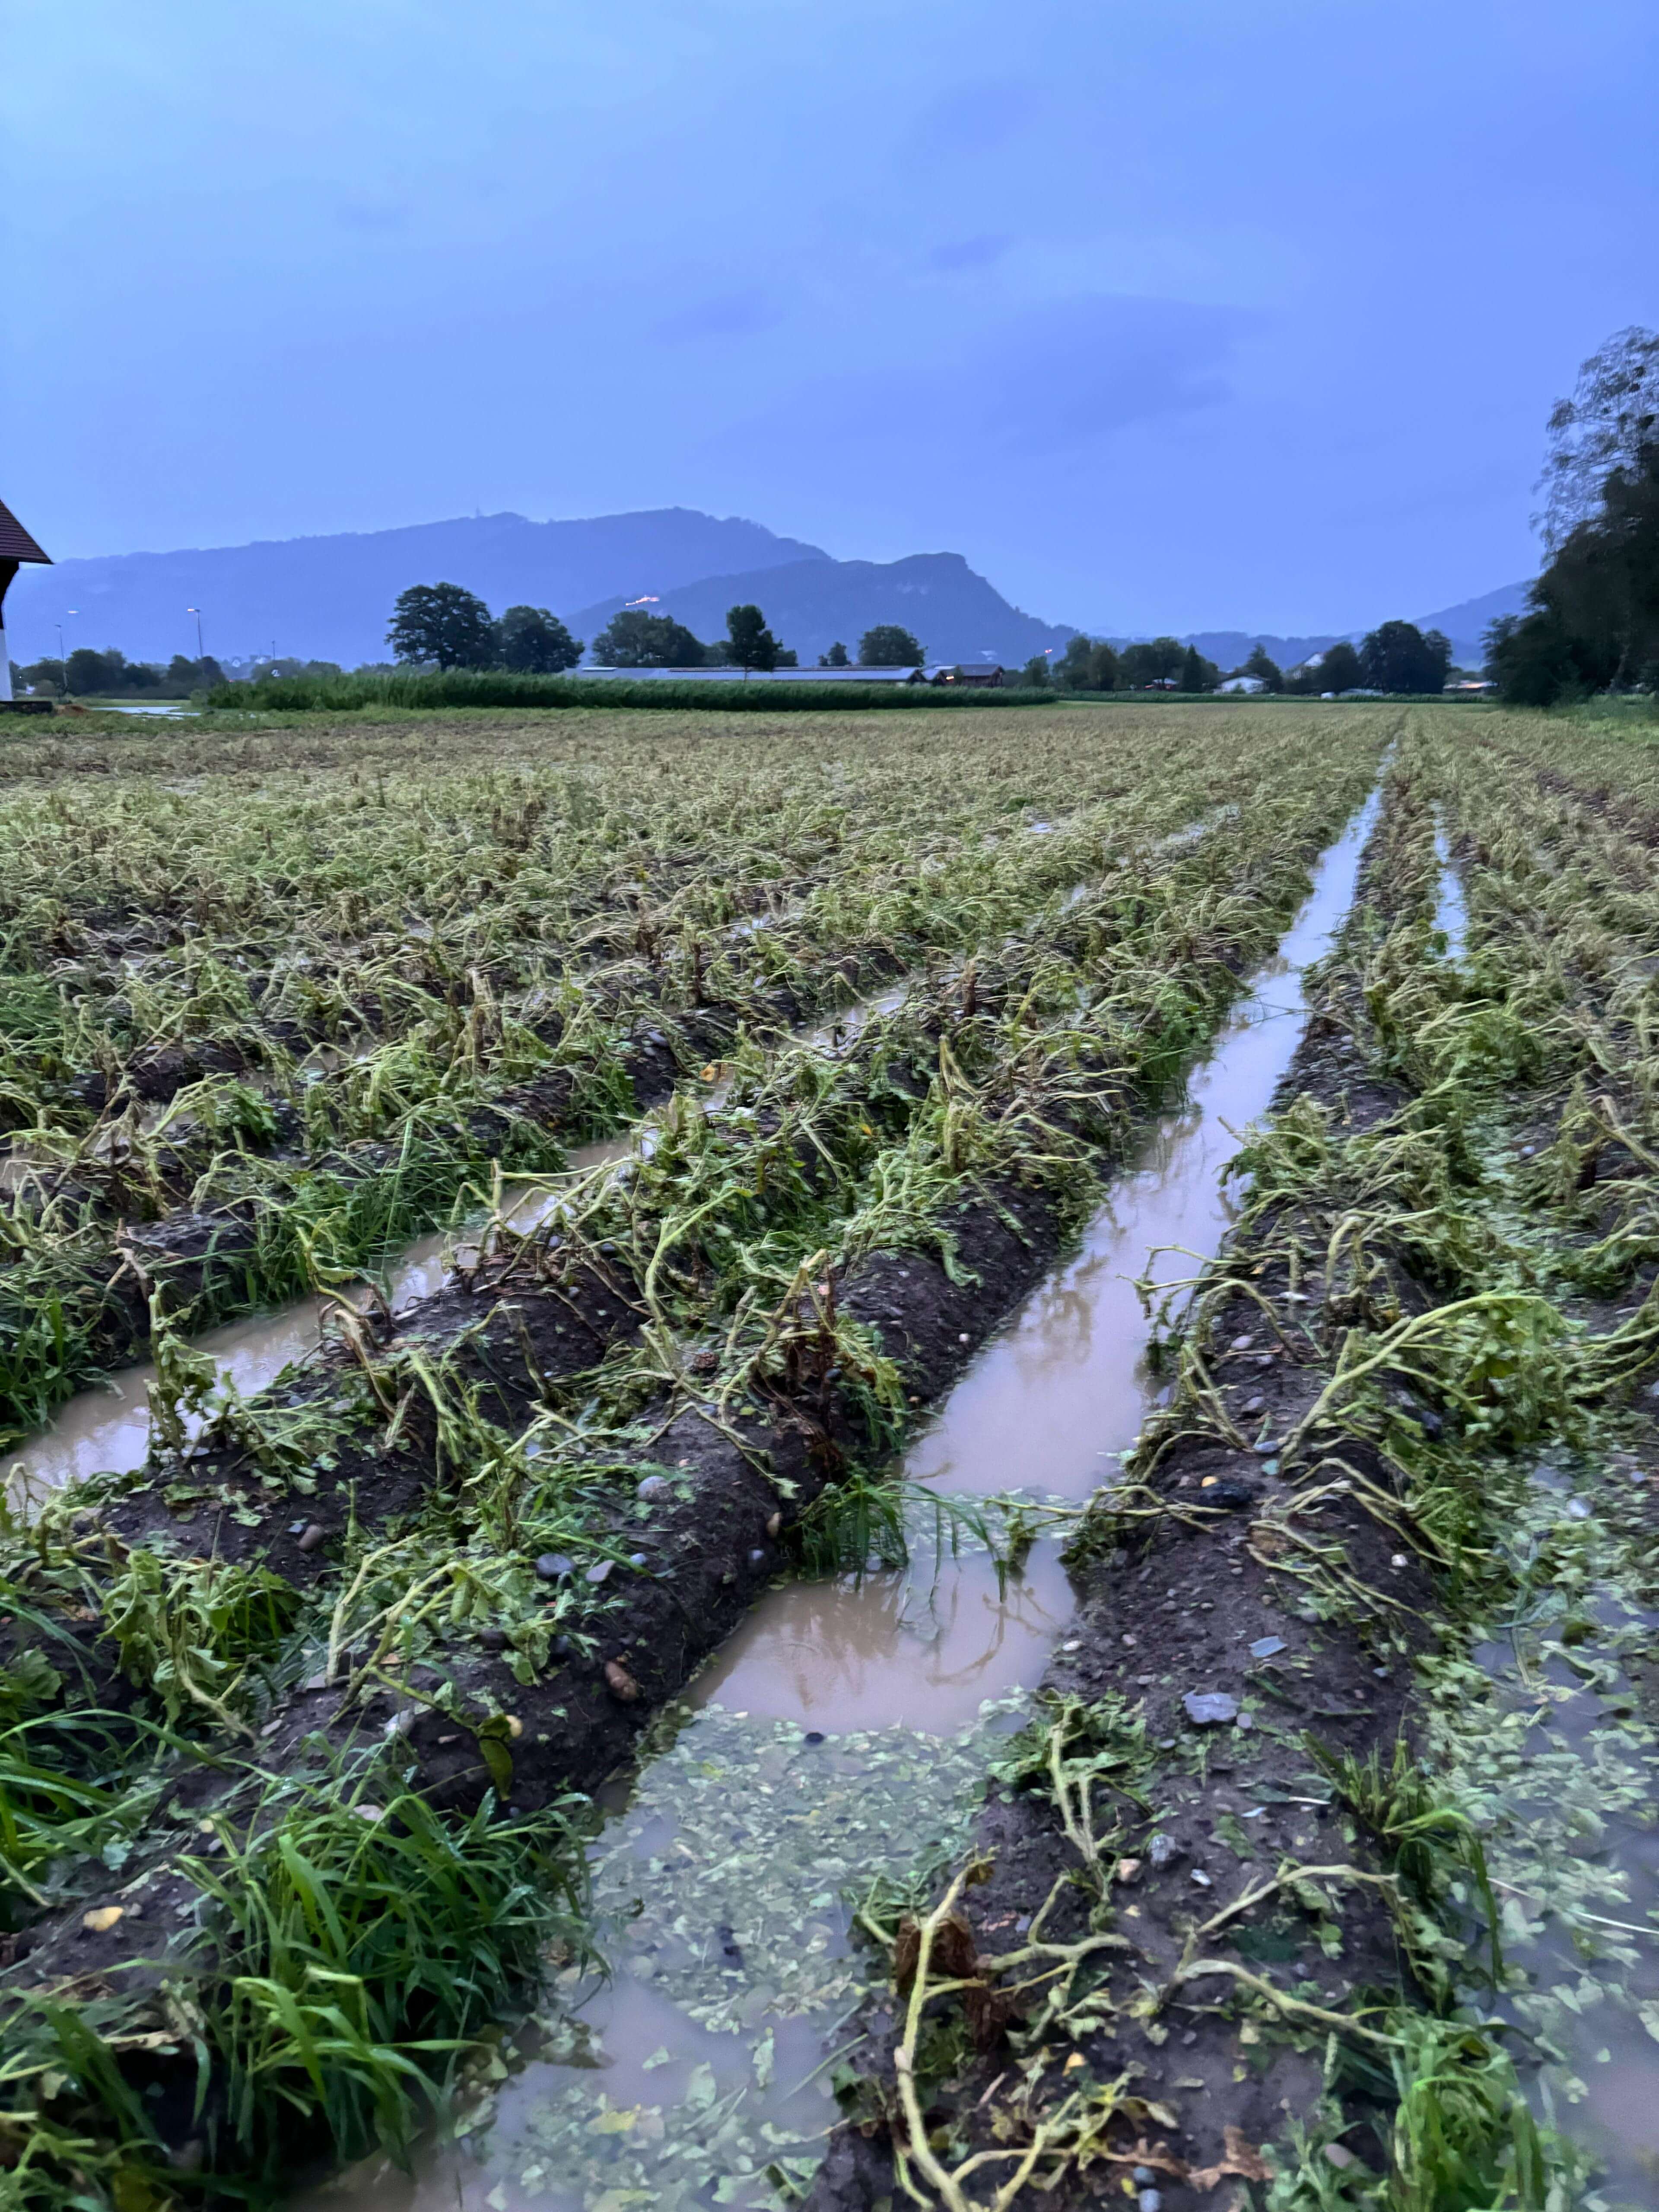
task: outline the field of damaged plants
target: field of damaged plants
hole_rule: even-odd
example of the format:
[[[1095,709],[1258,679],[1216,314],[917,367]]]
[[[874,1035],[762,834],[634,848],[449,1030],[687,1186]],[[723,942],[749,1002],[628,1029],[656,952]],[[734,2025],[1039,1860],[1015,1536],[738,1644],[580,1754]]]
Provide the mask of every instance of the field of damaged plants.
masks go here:
[[[1240,1212],[1220,1251],[1148,1296],[1152,1373],[1141,1431],[1068,1534],[1078,1613],[954,1854],[870,1882],[860,1917],[878,1974],[814,2205],[1138,2203],[1144,2212],[1246,2203],[1282,2212],[1534,2212],[1659,2202],[1659,1852],[1654,1834],[1659,1334],[1659,763],[1650,728],[1608,736],[1559,720],[1417,711],[1391,748],[1352,913],[1310,985],[1313,1012],[1275,1103],[1230,1170]]]
[[[590,1955],[583,1849],[593,1800],[641,1729],[775,1577],[854,1564],[894,1516],[884,1473],[899,1441],[1086,1217],[1138,1121],[1178,1078],[1304,892],[1308,869],[1373,781],[1387,715],[1256,716],[1221,748],[1210,718],[908,718],[897,735],[847,719],[769,732],[684,715],[556,731],[505,723],[18,742],[3,760],[5,1186],[0,1301],[6,1430],[16,1453],[0,1596],[0,1892],[5,1913],[0,2183],[14,2203],[139,2206],[274,2192],[377,2146],[406,2149],[477,2045],[536,2001],[550,1961]],[[76,1391],[148,1356],[143,1455],[59,1489],[33,1479],[30,1432]],[[312,1355],[245,1393],[193,1341],[206,1324],[306,1296],[326,1314]],[[384,1288],[403,1241],[447,1224],[454,1261],[434,1295],[395,1308]],[[610,1136],[608,1156],[570,1169],[573,1150]]]
[[[431,2180],[459,2107],[472,2148],[450,2192],[494,2211],[799,2202],[1480,2211],[1652,2201],[1659,1978],[1651,1970],[1651,1378],[1659,1376],[1658,759],[1638,734],[1534,718],[1382,705],[863,718],[569,714],[23,738],[0,748],[0,1431],[17,1462],[0,1558],[0,2202],[133,2212],[311,2187],[382,2154]],[[788,1591],[903,1584],[921,1454],[1017,1342],[1021,1318],[1092,1248],[1206,1066],[1284,1040],[1260,1100],[1220,1095],[1237,1218],[1147,1275],[1133,1435],[1101,1411],[1085,1485],[1059,1480],[1042,1422],[1064,1378],[1032,1370],[992,1485],[934,1484],[932,1604],[989,1556],[988,1618],[1066,1547],[1065,1611],[1000,1732],[936,1765],[956,1793],[949,1819],[895,1789],[895,1739],[775,1731],[746,1765],[684,1721],[700,1668]],[[624,1985],[667,2039],[623,2095],[591,2051],[518,2146],[507,2108],[587,1991]],[[830,1917],[840,2034],[809,2124],[768,2101],[807,1892]],[[801,1861],[798,1926],[776,1800],[815,1784],[799,1762],[840,1759],[841,1847]],[[620,1923],[604,1857],[619,1776],[672,1844],[651,1844]],[[1288,986],[1261,983],[1311,885],[1331,907],[1305,1026]],[[127,1409],[110,1463],[64,1480],[59,1431],[102,1402]],[[660,2030],[661,1990],[695,1966],[701,2040]],[[674,1881],[736,1873],[706,1929]],[[742,2029],[745,2081],[727,2091],[718,2031]],[[268,1344],[235,1375],[216,1330]],[[411,1278],[408,1255],[441,1234],[441,1256]]]

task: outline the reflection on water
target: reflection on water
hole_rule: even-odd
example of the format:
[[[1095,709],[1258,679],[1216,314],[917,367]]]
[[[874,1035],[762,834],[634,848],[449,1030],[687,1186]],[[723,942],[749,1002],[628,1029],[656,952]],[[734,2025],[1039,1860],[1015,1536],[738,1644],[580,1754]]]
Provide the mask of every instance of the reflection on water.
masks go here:
[[[982,1548],[964,1547],[961,1556],[934,1559],[927,1530],[914,1547],[910,1574],[872,1574],[858,1587],[850,1582],[792,1583],[769,1592],[698,1677],[689,1695],[696,1705],[715,1701],[766,1720],[798,1720],[802,1726],[831,1731],[900,1726],[942,1733],[969,1723],[984,1700],[1035,1685],[1042,1674],[1055,1638],[1073,1611],[1072,1591],[1053,1543],[1040,1544],[1000,1597],[994,1568]]]
[[[1435,806],[1435,851],[1439,873],[1434,927],[1446,940],[1447,957],[1454,961],[1462,959],[1466,948],[1468,927],[1467,902],[1462,879],[1455,866],[1439,806]]]

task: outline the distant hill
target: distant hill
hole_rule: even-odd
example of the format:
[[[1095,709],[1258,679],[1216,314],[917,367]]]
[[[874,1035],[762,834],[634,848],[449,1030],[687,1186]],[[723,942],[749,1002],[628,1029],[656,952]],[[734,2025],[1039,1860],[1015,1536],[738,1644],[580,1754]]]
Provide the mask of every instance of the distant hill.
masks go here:
[[[54,623],[63,618],[69,645],[117,646],[132,659],[162,659],[197,650],[191,605],[201,607],[206,648],[223,661],[270,651],[354,665],[386,658],[385,635],[393,600],[408,585],[452,580],[478,592],[497,613],[510,602],[544,605],[568,617],[575,607],[612,594],[626,598],[726,572],[763,573],[775,565],[829,561],[818,549],[748,521],[676,507],[576,520],[536,522],[514,514],[442,521],[368,533],[326,536],[192,550],[73,560],[22,572],[8,598],[8,625],[14,656],[26,661],[57,649]]]
[[[1321,634],[1304,636],[1282,636],[1269,633],[1224,630],[1213,632],[1183,634],[1181,641],[1195,645],[1200,653],[1217,664],[1225,673],[1245,661],[1258,641],[1280,669],[1288,669],[1336,641],[1339,634]]]
[[[717,576],[674,587],[657,587],[658,604],[652,611],[670,613],[703,639],[723,635],[728,608],[748,601],[760,605],[773,634],[808,666],[838,640],[855,656],[860,635],[879,623],[899,623],[915,635],[929,661],[1023,663],[1037,653],[1062,650],[1072,629],[1044,623],[1012,606],[957,553],[915,555],[890,563],[811,559]],[[578,633],[590,642],[625,600],[619,595],[586,606],[574,619]]]
[[[1450,641],[1456,663],[1467,666],[1479,666],[1484,657],[1484,629],[1504,615],[1525,613],[1529,581],[1522,580],[1416,619],[1419,629],[1438,628]]]

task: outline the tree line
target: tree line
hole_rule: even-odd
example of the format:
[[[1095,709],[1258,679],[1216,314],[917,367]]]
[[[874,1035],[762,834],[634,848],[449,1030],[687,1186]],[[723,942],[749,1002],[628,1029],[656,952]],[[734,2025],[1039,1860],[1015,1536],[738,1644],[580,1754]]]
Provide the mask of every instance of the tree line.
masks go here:
[[[1423,633],[1407,621],[1389,621],[1366,635],[1358,647],[1343,640],[1286,673],[1259,643],[1231,677],[1255,678],[1268,692],[1309,696],[1365,690],[1393,693],[1426,693],[1442,690],[1452,659],[1449,641],[1436,629]],[[1038,655],[1026,664],[1024,682],[1078,693],[1156,689],[1193,694],[1213,692],[1224,679],[1218,665],[1178,638],[1165,636],[1114,648],[1109,641],[1079,633],[1072,637],[1057,663]]]
[[[1573,396],[1559,403],[1550,416],[1542,489],[1547,504],[1537,520],[1550,558],[1529,592],[1528,612],[1501,618],[1486,633],[1487,669],[1504,697],[1516,703],[1544,706],[1600,692],[1659,689],[1659,333],[1632,325],[1613,337],[1583,364]]]
[[[524,672],[561,673],[579,665],[585,646],[551,611],[525,605],[509,607],[497,620],[479,596],[453,583],[410,586],[396,600],[386,640],[399,663],[439,668],[508,669]],[[708,665],[732,666],[747,674],[799,666],[798,653],[776,640],[758,605],[748,602],[729,609],[724,638],[702,641],[673,616],[639,605],[620,609],[593,640],[593,656],[600,665],[617,668],[690,668]],[[858,665],[866,666],[921,666],[925,656],[915,635],[896,624],[873,626],[859,640]],[[836,642],[817,661],[821,667],[853,665],[844,643]]]
[[[192,692],[222,684],[227,679],[219,662],[211,655],[196,659],[176,653],[167,664],[128,660],[119,649],[110,647],[101,651],[84,647],[71,650],[65,658],[48,655],[27,665],[11,664],[14,690],[46,696],[125,696],[188,697]]]

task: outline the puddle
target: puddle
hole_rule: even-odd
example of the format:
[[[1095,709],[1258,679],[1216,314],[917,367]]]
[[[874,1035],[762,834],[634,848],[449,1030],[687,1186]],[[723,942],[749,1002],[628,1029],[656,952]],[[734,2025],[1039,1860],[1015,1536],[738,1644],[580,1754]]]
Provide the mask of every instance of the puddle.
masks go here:
[[[1455,866],[1440,808],[1436,805],[1434,845],[1438,871],[1438,884],[1434,929],[1445,939],[1447,957],[1454,961],[1461,960],[1465,954],[1468,928],[1467,902],[1462,880]]]
[[[865,1984],[842,1889],[882,1872],[908,1873],[928,1847],[964,1838],[994,1738],[1016,1726],[1073,1608],[1055,1543],[1040,1542],[1004,1595],[982,1547],[934,1550],[917,1541],[909,1575],[775,1588],[692,1684],[678,1735],[643,1770],[592,1850],[595,1892],[617,1974],[608,1987],[562,1990],[580,2005],[580,2048],[544,2049],[506,2082],[475,2132],[428,2150],[415,2176],[346,2177],[317,2203],[348,2195],[377,2212],[514,2212],[523,2204],[559,2212],[768,2205],[809,2178],[835,2111],[829,2090],[838,2027],[855,2010]],[[1162,1120],[1073,1260],[1055,1272],[971,1366],[903,1462],[912,1480],[979,1495],[1015,1487],[1075,1501],[1089,1495],[1133,1440],[1146,1412],[1146,1323],[1130,1283],[1154,1244],[1213,1252],[1231,1219],[1216,1181],[1246,1125],[1264,1112],[1296,1047],[1306,1007],[1297,970],[1325,952],[1350,903],[1375,799],[1319,864],[1310,900],[1190,1084],[1188,1104]],[[1165,1254],[1160,1280],[1194,1273],[1197,1260]]]

